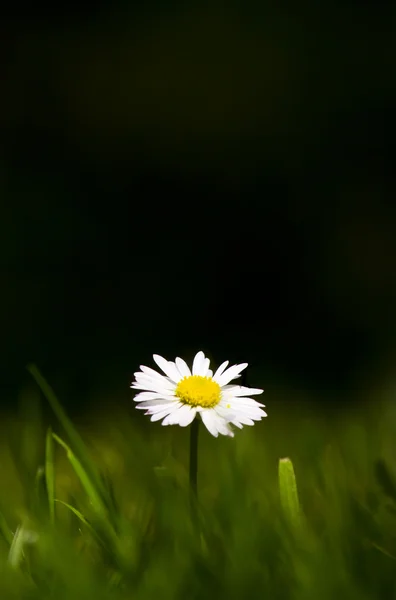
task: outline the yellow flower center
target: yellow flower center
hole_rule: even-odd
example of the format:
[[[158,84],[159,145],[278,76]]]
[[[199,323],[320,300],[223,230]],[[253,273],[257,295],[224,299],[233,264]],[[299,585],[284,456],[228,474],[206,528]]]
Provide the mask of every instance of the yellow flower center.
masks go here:
[[[205,377],[194,375],[182,379],[178,384],[175,393],[178,398],[184,403],[194,407],[212,408],[218,404],[221,398],[221,389],[219,385],[209,377]]]

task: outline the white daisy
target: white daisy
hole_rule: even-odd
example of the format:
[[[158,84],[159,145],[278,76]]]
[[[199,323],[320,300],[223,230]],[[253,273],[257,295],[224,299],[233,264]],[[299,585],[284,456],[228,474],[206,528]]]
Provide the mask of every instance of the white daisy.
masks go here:
[[[158,355],[153,355],[154,360],[165,376],[146,366],[140,366],[141,371],[135,374],[135,379],[130,388],[144,391],[137,394],[133,400],[138,403],[137,408],[145,410],[145,414],[151,416],[151,421],[163,420],[161,425],[173,425],[188,426],[198,414],[209,432],[216,437],[220,434],[234,437],[230,424],[241,428],[245,425],[252,425],[267,415],[262,409],[263,405],[249,397],[260,393],[264,390],[227,384],[238,377],[247,366],[247,362],[227,368],[229,361],[223,362],[214,374],[209,368],[210,362],[201,350],[195,356],[191,370],[183,359],[177,357],[173,363]]]

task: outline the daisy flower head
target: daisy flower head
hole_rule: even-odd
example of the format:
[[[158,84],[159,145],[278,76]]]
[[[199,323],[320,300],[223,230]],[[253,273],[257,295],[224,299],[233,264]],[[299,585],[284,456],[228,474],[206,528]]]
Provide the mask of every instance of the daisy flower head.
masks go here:
[[[232,426],[241,428],[245,425],[251,425],[267,416],[263,409],[264,405],[254,400],[250,396],[261,394],[263,390],[231,384],[247,366],[247,362],[228,367],[229,361],[223,362],[213,375],[209,360],[201,350],[195,356],[191,370],[185,361],[178,356],[173,363],[158,355],[153,355],[154,361],[164,374],[145,366],[140,366],[140,371],[135,374],[135,381],[131,384],[132,389],[141,390],[134,398],[138,409],[146,410],[145,414],[151,416],[151,421],[162,421],[162,425],[173,425],[188,426],[196,417],[200,417],[209,432],[216,437],[220,434],[234,437]]]

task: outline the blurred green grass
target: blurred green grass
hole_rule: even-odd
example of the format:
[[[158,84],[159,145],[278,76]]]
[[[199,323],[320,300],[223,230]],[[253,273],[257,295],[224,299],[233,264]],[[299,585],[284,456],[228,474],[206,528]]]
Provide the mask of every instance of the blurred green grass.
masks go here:
[[[234,439],[212,438],[202,427],[199,442],[199,523],[191,519],[188,489],[189,430],[153,424],[131,406],[122,409],[113,407],[86,415],[75,425],[88,449],[88,459],[99,474],[98,490],[104,499],[95,505],[63,448],[54,440],[48,453],[52,430],[47,434],[46,400],[32,390],[21,397],[19,416],[1,421],[0,550],[0,599],[104,599],[201,598],[342,599],[396,598],[396,416],[390,394],[358,408],[321,411],[301,401],[266,396],[269,417],[254,427],[238,431]],[[304,521],[301,530],[294,529],[282,510],[278,479],[278,460],[287,456],[293,461]],[[86,519],[86,525],[63,503],[55,502],[55,522],[51,523],[46,465],[53,451],[54,498],[71,505]],[[23,542],[24,531],[38,533],[37,541],[23,543],[23,554],[10,564],[10,545],[15,543],[16,531]],[[52,429],[72,450],[82,469],[84,450],[76,447],[59,422],[51,421]]]

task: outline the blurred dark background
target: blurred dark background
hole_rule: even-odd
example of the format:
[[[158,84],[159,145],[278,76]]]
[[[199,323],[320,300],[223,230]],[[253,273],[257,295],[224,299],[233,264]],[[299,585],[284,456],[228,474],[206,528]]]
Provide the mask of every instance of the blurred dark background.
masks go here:
[[[114,390],[129,397],[129,382],[140,364],[151,364],[152,353],[189,358],[202,348],[216,361],[248,361],[254,370],[254,382],[268,389],[285,384],[325,395],[352,389],[356,395],[371,380],[392,377],[396,346],[395,292],[396,224],[393,114],[396,100],[394,9],[391,4],[354,2],[258,3],[213,0],[207,3],[153,2],[148,3],[104,2],[74,9],[62,4],[42,18],[37,5],[5,14],[0,23],[2,65],[0,105],[1,149],[0,171],[1,215],[0,373],[2,406],[11,408],[18,390],[27,380],[25,365],[33,360],[62,394],[62,400],[82,408],[89,397],[108,397]]]

